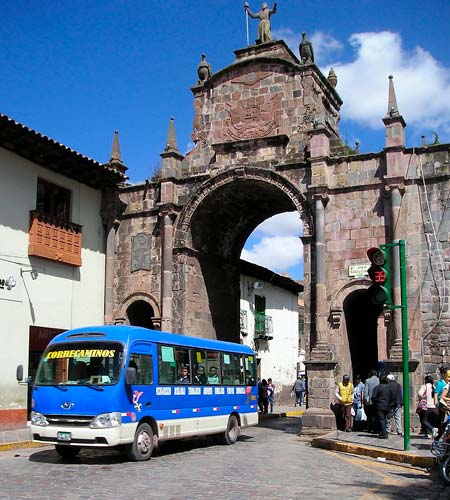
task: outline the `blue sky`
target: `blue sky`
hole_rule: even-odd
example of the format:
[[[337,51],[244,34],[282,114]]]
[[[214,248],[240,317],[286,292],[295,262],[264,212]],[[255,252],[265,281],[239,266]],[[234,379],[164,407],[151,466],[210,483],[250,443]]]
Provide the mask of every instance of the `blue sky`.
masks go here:
[[[139,182],[151,176],[165,144],[169,119],[174,116],[179,150],[189,151],[193,113],[191,87],[197,80],[196,68],[204,51],[214,72],[234,62],[233,50],[246,46],[246,32],[243,2],[235,0],[190,1],[48,0],[3,0],[0,30],[0,112],[100,162],[109,160],[114,129],[119,131],[122,154],[131,182]],[[337,90],[344,102],[341,112],[341,135],[351,146],[358,139],[362,153],[383,149],[384,135],[381,119],[387,110],[387,75],[393,74],[399,108],[407,124],[407,146],[419,145],[422,133],[432,143],[434,131],[438,133],[440,142],[450,142],[450,2],[446,0],[417,1],[385,0],[281,0],[272,21],[273,38],[284,38],[297,55],[302,30],[313,41],[317,65],[326,73],[332,64],[338,77]],[[297,278],[302,274],[298,218],[291,214],[281,222],[268,221],[248,242],[243,257]],[[256,38],[257,20],[249,20],[250,42]],[[262,2],[250,0],[250,9],[259,11]]]

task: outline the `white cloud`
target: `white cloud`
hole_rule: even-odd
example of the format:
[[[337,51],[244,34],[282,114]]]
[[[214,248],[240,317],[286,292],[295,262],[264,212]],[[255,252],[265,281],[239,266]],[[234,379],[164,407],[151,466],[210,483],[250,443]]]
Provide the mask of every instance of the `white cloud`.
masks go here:
[[[300,267],[303,256],[303,246],[299,237],[303,232],[302,223],[297,212],[289,212],[276,215],[266,220],[257,227],[250,237],[241,254],[241,258],[280,273],[286,272],[293,267]]]
[[[286,213],[278,214],[267,219],[256,228],[254,232],[255,233],[266,235],[291,236],[295,236],[297,237],[303,234],[302,222],[297,212],[288,212]]]
[[[406,51],[402,45],[402,37],[396,33],[384,31],[376,33],[360,33],[351,35],[349,42],[354,50],[354,60],[347,63],[332,63],[338,78],[337,90],[345,102],[341,111],[341,118],[354,120],[362,125],[374,128],[382,127],[381,118],[387,113],[388,85],[388,75],[393,74],[398,106],[408,125],[419,126],[423,129],[441,128],[450,131],[450,70],[441,65],[430,53],[418,46],[412,51]],[[329,66],[323,72],[328,75]]]
[[[323,32],[317,32],[311,35],[311,41],[313,46],[315,61],[321,64],[325,64],[328,62],[343,50],[343,44],[338,40],[331,35]]]
[[[296,236],[273,236],[262,238],[249,249],[242,249],[241,258],[280,273],[286,272],[289,268],[299,265],[303,257],[303,247],[300,239]]]

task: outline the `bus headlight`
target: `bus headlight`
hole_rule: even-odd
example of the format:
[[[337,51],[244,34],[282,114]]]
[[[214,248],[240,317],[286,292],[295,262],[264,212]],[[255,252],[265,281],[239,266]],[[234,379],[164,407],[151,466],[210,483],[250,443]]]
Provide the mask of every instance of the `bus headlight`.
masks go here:
[[[32,411],[31,414],[31,423],[32,425],[43,426],[47,426],[50,424],[49,423],[44,415],[40,413]]]
[[[91,428],[108,428],[117,427],[121,425],[121,412],[112,412],[110,413],[106,413],[97,415],[91,422],[89,426]]]

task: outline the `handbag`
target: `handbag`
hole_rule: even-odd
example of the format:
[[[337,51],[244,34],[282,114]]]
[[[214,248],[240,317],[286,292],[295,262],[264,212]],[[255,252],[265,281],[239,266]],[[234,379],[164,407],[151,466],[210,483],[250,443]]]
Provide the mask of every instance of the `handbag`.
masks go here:
[[[422,397],[418,404],[416,408],[416,413],[419,414],[423,411],[427,409],[427,399],[426,397]]]

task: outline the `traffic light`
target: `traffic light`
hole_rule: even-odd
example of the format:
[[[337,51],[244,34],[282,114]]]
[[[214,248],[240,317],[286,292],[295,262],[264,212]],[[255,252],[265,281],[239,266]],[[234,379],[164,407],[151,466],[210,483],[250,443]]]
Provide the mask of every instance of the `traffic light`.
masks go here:
[[[376,304],[389,306],[392,302],[391,295],[390,272],[390,260],[389,249],[385,246],[381,245],[380,248],[376,247],[372,247],[367,250],[367,255],[372,265],[368,270],[368,274],[372,282],[372,284],[368,290],[373,302]]]

